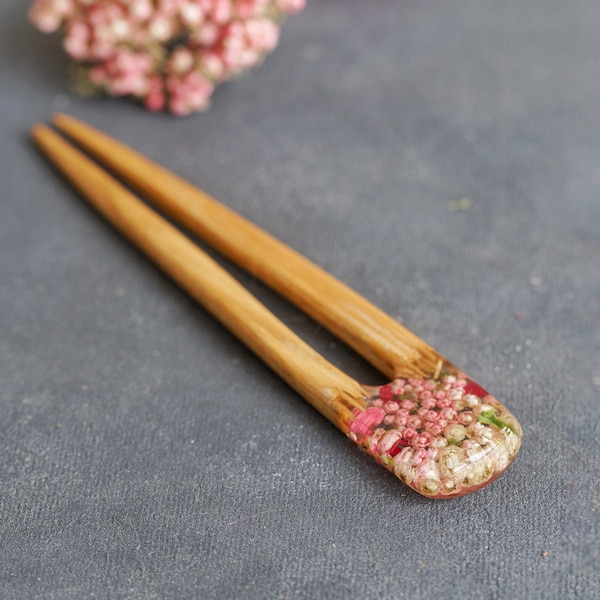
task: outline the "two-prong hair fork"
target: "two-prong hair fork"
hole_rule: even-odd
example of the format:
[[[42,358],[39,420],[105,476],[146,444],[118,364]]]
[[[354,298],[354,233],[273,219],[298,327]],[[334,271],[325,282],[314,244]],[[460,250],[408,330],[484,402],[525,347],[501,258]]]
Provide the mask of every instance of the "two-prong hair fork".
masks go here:
[[[31,130],[37,145],[97,210],[310,403],[364,450],[416,491],[430,498],[448,498],[467,494],[489,484],[505,471],[519,451],[522,435],[520,425],[506,407],[417,336],[354,291],[286,245],[182,179],[124,145],[72,117],[56,115],[53,124],[99,162],[94,162],[53,130],[41,124]],[[326,360],[275,317],[260,302],[186,236],[106,172],[98,163],[102,163],[163,213],[281,294],[353,348],[392,381],[379,387],[363,386]]]

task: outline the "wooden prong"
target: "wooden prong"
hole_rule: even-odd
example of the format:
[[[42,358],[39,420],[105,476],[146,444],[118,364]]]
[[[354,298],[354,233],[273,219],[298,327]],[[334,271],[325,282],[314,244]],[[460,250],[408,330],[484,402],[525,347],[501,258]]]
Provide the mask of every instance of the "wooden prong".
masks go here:
[[[145,194],[151,202],[180,224],[284,296],[339,337],[388,377],[427,377],[434,373],[444,359],[422,340],[360,295],[288,246],[189,183],[121,143],[80,121],[65,115],[56,115],[53,120],[55,125],[131,185]]]
[[[153,260],[156,264],[211,313],[318,410],[345,433],[354,409],[364,407],[365,390],[356,381],[331,364],[290,330],[229,274],[176,228],[142,202],[92,161],[46,126],[38,125],[32,129],[33,137],[38,146],[81,193],[109,222]]]

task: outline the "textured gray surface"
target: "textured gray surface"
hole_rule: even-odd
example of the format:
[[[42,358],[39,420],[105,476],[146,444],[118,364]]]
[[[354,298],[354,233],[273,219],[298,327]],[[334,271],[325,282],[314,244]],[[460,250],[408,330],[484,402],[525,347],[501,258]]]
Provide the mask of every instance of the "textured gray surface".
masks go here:
[[[254,73],[219,90],[210,112],[182,120],[151,115],[125,102],[71,97],[64,86],[66,64],[57,38],[40,35],[25,23],[25,0],[3,0],[0,10],[0,405],[0,598],[264,599],[319,598],[599,598],[600,200],[600,10],[597,0],[420,1],[316,0],[285,25],[280,48]],[[503,478],[474,496],[439,503],[419,497],[360,452],[106,226],[52,171],[27,140],[28,127],[57,109],[74,114],[133,145],[204,188],[306,254],[392,314],[499,396],[521,418],[526,438],[517,461]],[[360,380],[373,384],[382,378],[326,333],[244,274],[239,278],[312,344]],[[468,210],[452,212],[448,204],[467,196],[473,203]]]

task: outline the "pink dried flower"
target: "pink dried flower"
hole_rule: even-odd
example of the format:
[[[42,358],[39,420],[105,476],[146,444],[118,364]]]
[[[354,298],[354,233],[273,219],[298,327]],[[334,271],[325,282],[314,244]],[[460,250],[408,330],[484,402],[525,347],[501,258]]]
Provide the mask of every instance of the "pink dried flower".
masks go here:
[[[400,395],[404,393],[404,387],[405,383],[406,383],[404,379],[398,378],[388,385],[395,395]],[[385,387],[387,386],[382,386]]]
[[[80,64],[78,87],[101,91],[117,96],[127,95],[139,99],[150,110],[167,109],[176,114],[181,115],[205,109],[208,105],[215,86],[260,63],[266,54],[275,48],[279,40],[280,24],[284,17],[303,8],[306,0],[35,0],[29,12],[29,18],[40,30],[47,33],[62,30],[64,34],[64,47],[69,57]]]
[[[412,438],[412,446],[420,448],[425,448],[429,447],[432,439],[432,435],[428,432],[424,432]]]
[[[408,418],[408,415],[404,414],[406,412],[404,411],[400,412],[398,412],[394,417],[394,422],[397,426],[402,427],[406,426]]]
[[[423,427],[424,423],[423,419],[417,415],[413,415],[407,420],[407,425],[412,428],[418,429]]]
[[[436,403],[435,399],[429,396],[428,396],[424,398],[422,397],[421,403],[421,407],[428,409],[432,409],[436,407]]]
[[[400,408],[400,406],[397,402],[393,401],[387,401],[383,406],[384,410],[389,414],[392,414],[397,412]]]
[[[438,420],[442,415],[443,411],[441,413],[434,410],[429,410],[425,409],[425,412],[423,416],[424,420],[430,422],[434,422]]]
[[[408,427],[402,430],[402,432],[403,438],[409,442],[411,442],[418,434],[417,430],[413,428],[408,428]]]
[[[185,115],[205,108],[214,89],[212,83],[200,73],[191,69],[183,75],[172,74],[167,79],[166,87],[169,94],[168,106],[173,113],[177,115]]]
[[[441,424],[437,422],[426,422],[425,425],[425,430],[429,432],[434,436],[438,436],[444,432],[445,427]]]
[[[385,413],[380,407],[370,407],[363,411],[359,411],[350,425],[350,431],[360,435],[367,435],[373,427],[380,424],[383,420]]]
[[[465,410],[465,411],[461,412],[457,415],[457,419],[460,424],[465,425],[469,425],[474,422],[475,417],[474,416],[473,412]]]
[[[437,399],[436,405],[441,409],[446,408],[452,406],[452,401],[449,397],[445,396],[444,397]]]
[[[279,36],[279,27],[271,21],[267,19],[261,19],[253,18],[246,21],[245,31],[249,45],[260,50],[270,51],[274,49],[278,42]]]
[[[276,3],[279,9],[285,12],[291,13],[298,12],[303,9],[305,4],[305,0],[277,0]]]
[[[416,406],[416,402],[412,400],[408,399],[405,399],[400,402],[400,407],[409,411],[414,409]]]
[[[442,408],[439,413],[439,416],[443,419],[449,421],[449,422],[454,420],[457,416],[457,414],[455,410],[449,407],[445,407],[447,408]]]
[[[392,414],[386,414],[386,416],[384,418],[383,423],[386,425],[393,425],[395,422],[396,417]]]

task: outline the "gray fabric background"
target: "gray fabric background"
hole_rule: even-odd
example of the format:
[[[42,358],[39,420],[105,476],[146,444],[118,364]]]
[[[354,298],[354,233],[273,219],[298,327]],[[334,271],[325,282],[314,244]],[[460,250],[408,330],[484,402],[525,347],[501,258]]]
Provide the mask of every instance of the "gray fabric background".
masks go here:
[[[25,22],[26,0],[3,0],[0,9],[0,481],[0,598],[38,599],[129,598],[133,599],[600,598],[599,556],[600,240],[600,6],[596,0],[432,0],[310,0],[307,10],[286,22],[279,48],[251,75],[220,88],[208,113],[184,119],[150,114],[123,100],[74,98],[66,87],[66,62],[57,37],[39,34]],[[518,460],[498,482],[472,496],[440,503],[417,496],[357,449],[88,209],[38,154],[28,139],[28,127],[59,109],[78,116],[116,136],[188,178],[301,251],[392,314],[500,397],[520,417],[526,437]],[[281,318],[338,365],[365,383],[380,383],[381,377],[319,327],[249,277],[234,271]],[[452,203],[468,196],[470,209],[452,212]]]

